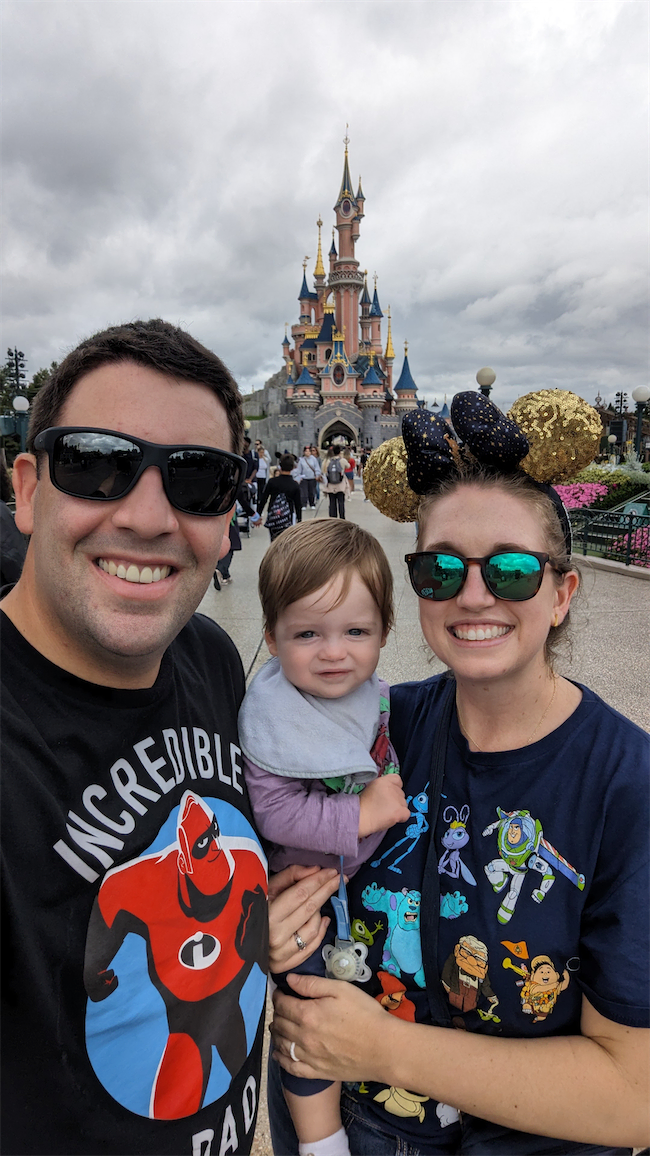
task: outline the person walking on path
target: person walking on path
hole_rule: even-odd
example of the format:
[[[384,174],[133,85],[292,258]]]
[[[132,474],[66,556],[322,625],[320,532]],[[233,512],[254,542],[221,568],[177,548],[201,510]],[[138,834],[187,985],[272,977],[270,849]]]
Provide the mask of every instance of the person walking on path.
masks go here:
[[[269,503],[269,511],[265,525],[269,530],[272,541],[295,521],[300,522],[302,518],[302,507],[300,487],[292,475],[294,468],[294,456],[287,453],[280,460],[280,474],[269,481],[262,504],[258,511],[261,515],[267,502]]]
[[[342,457],[341,449],[332,445],[328,451],[325,469],[325,483],[322,490],[329,495],[329,517],[345,519],[345,500],[350,494],[350,488],[345,473],[346,460]]]
[[[354,494],[354,483],[356,467],[356,462],[353,453],[353,447],[349,447],[345,455],[347,462],[347,466],[345,470],[345,475],[348,481],[350,489],[350,495]]]
[[[305,446],[301,457],[298,462],[298,472],[297,479],[300,486],[302,507],[305,508],[308,503],[311,508],[315,508],[316,484],[320,476],[320,466],[317,460],[312,456],[311,446]]]
[[[257,494],[257,498],[256,503],[258,511],[264,497],[264,493],[269,480],[271,463],[270,455],[260,440],[256,440],[255,445],[255,452],[257,455],[257,472],[256,476]]]

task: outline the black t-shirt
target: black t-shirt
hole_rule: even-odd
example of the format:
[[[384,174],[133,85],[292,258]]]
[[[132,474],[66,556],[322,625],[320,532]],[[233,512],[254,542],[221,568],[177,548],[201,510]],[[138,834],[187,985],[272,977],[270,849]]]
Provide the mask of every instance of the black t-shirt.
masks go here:
[[[294,478],[287,474],[281,474],[269,480],[259,512],[262,513],[267,503],[271,503],[276,494],[282,493],[286,495],[289,503],[295,513],[297,522],[301,522],[302,512],[302,502],[300,488]]]
[[[2,614],[3,742],[2,817],[3,962],[2,1068],[3,1151],[10,1153],[201,1156],[250,1152],[258,1100],[267,954],[266,865],[251,819],[237,742],[236,719],[245,686],[241,663],[231,640],[211,620],[195,615],[165,654],[156,683],[151,689],[117,690],[85,682],[49,663]]]

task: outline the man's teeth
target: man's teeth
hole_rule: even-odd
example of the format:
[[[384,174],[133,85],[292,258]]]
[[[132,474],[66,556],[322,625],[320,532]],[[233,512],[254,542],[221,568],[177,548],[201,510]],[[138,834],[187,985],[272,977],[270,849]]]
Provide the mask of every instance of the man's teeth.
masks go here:
[[[510,626],[494,626],[472,627],[453,627],[453,633],[458,639],[470,641],[492,639],[502,636],[509,632]]]
[[[171,567],[166,565],[152,568],[148,566],[139,567],[134,564],[117,564],[113,561],[106,561],[100,558],[98,562],[99,567],[109,574],[133,583],[148,584],[157,582],[167,577],[171,571]]]

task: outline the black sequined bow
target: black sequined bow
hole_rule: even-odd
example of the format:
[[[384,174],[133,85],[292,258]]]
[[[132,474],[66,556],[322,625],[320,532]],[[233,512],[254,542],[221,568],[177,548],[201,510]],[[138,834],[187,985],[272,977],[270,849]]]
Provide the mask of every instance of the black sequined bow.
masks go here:
[[[408,459],[407,474],[410,487],[416,493],[423,494],[454,470],[459,441],[481,465],[512,473],[529,451],[528,441],[515,422],[505,416],[489,399],[474,391],[465,391],[454,396],[451,407],[452,428],[440,418],[423,409],[417,409],[406,414],[403,420],[402,429]]]

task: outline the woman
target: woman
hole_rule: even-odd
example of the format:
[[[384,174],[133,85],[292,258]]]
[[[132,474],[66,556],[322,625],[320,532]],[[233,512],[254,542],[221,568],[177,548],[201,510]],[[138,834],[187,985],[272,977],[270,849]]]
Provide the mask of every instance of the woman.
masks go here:
[[[264,499],[265,491],[270,477],[271,461],[270,455],[262,443],[258,438],[255,443],[255,450],[258,460],[258,465],[256,477],[257,493],[257,499],[256,504],[259,511]]]
[[[327,458],[325,463],[323,492],[327,493],[329,497],[329,517],[345,519],[345,501],[350,495],[350,488],[345,472],[347,461],[343,458],[341,448],[333,445],[329,448]]]
[[[353,455],[354,453],[354,447],[349,447],[346,452],[345,457],[347,464],[345,471],[345,475],[348,481],[350,488],[350,494],[354,493],[354,482],[356,466],[356,461]]]
[[[297,1076],[346,1080],[342,1110],[352,1153],[613,1153],[648,1144],[647,807],[648,737],[587,689],[555,674],[552,649],[565,630],[579,578],[571,565],[566,523],[551,494],[524,475],[472,469],[451,472],[420,504],[418,550],[407,560],[426,641],[452,673],[391,690],[391,736],[400,760],[413,821],[386,836],[375,857],[349,884],[350,915],[373,975],[365,990],[343,983],[297,976],[290,984],[308,1003],[278,994],[273,1032],[278,1063]],[[295,1153],[274,1085],[271,1065],[271,1118],[277,1152]],[[295,966],[295,943],[274,933],[275,966]],[[312,949],[314,916],[295,932]],[[290,906],[292,888],[281,898]]]

